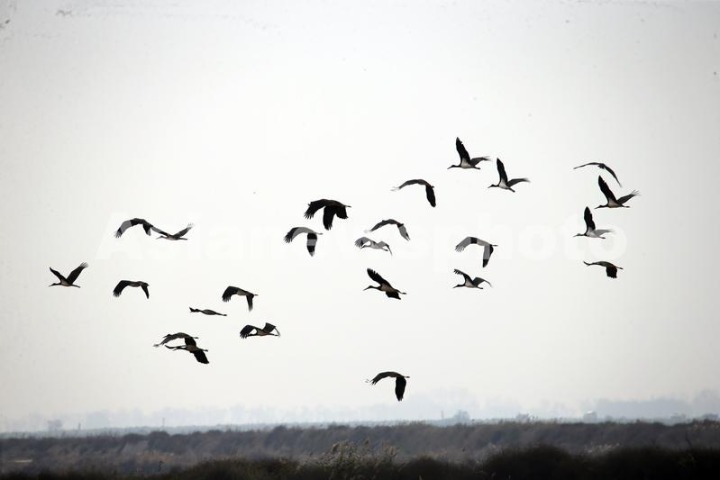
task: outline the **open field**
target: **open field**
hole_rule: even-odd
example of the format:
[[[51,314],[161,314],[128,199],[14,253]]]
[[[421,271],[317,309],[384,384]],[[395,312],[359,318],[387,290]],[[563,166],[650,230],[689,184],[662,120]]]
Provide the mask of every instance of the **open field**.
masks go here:
[[[325,428],[279,428],[251,431],[213,430],[188,434],[169,434],[161,430],[145,434],[10,438],[0,440],[0,464],[3,478],[129,478],[152,475],[160,478],[325,479],[396,478],[400,479],[525,478],[654,478],[717,478],[720,473],[720,425],[716,422],[698,422],[670,426],[657,423],[602,423],[598,424],[522,423],[509,422],[439,427],[419,423],[382,427],[351,427],[339,425]]]

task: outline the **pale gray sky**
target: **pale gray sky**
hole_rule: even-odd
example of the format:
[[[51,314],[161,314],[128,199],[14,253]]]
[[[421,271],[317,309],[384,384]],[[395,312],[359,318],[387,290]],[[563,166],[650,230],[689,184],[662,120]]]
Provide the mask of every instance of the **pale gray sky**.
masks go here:
[[[18,3],[0,0],[0,203],[1,379],[0,428],[36,413],[58,416],[99,411],[246,407],[295,412],[317,409],[369,412],[376,418],[415,419],[462,407],[479,416],[495,404],[533,413],[579,414],[598,398],[628,401],[668,397],[690,400],[703,391],[720,391],[716,341],[720,332],[713,274],[720,265],[717,253],[718,179],[720,148],[720,4],[715,2],[547,1],[236,2],[55,0]],[[571,169],[589,161],[605,161],[615,169],[624,188],[605,177],[618,194],[641,190],[628,209],[594,211],[596,224],[616,229],[606,241],[571,237],[584,229],[582,210],[603,203],[595,169]],[[303,219],[308,201],[329,197],[352,205],[348,218],[320,237],[314,259],[307,256],[303,236],[288,246],[281,238],[294,225],[322,229],[320,219]],[[498,180],[494,164],[477,171],[446,170],[458,160],[454,139],[460,137],[472,155],[501,157],[511,177],[530,177],[515,193],[486,188]],[[140,216],[173,233],[194,222],[187,242],[158,242],[135,228],[117,240],[112,234],[123,220]],[[178,330],[198,335],[211,363],[200,365],[189,354],[151,348],[164,334]],[[395,254],[354,248],[353,241],[384,217],[404,221],[412,238],[408,243],[387,227],[371,235],[390,244]],[[370,388],[363,380],[385,369],[411,375],[404,402],[395,402],[390,381]],[[500,245],[484,270],[479,248],[457,253],[453,247],[468,234]],[[408,293],[400,302],[369,290],[368,266]],[[85,260],[91,265],[79,278],[80,289],[51,288],[50,266],[66,274]],[[266,320],[278,326],[283,337],[240,340],[237,332],[247,323],[262,325]],[[414,177],[435,184],[438,206],[430,209],[419,186],[392,193],[390,188]],[[478,291],[450,288],[458,282],[454,267],[488,279],[495,287]],[[219,297],[228,284],[259,293],[252,313],[240,297],[225,305]],[[150,282],[150,300],[134,289],[115,299],[110,292],[121,278]],[[581,262],[605,259],[624,267],[615,281]],[[189,315],[188,306],[226,311],[228,318]]]

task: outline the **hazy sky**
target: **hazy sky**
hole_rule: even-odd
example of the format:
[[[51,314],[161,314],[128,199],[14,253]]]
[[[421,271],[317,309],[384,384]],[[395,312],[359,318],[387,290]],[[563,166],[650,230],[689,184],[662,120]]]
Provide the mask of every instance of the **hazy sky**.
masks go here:
[[[51,0],[44,2],[0,1],[0,356],[0,429],[35,413],[61,417],[82,412],[240,407],[284,412],[299,421],[307,411],[344,411],[347,418],[419,419],[464,408],[477,417],[498,411],[579,415],[600,399],[630,401],[669,397],[689,401],[705,391],[720,391],[718,299],[714,279],[720,263],[717,251],[720,157],[720,2],[546,1],[151,1]],[[605,240],[572,237],[585,229],[581,211],[605,203],[597,184],[598,168],[572,169],[588,161],[608,162],[624,186],[604,175],[618,195],[640,190],[627,209],[594,209],[596,224],[616,230]],[[321,215],[305,220],[306,203],[324,197],[350,204],[349,216],[320,237],[315,257],[308,256],[302,236],[288,246],[282,237],[294,225],[322,229]],[[510,177],[530,177],[515,193],[486,188],[498,180],[494,164],[483,164],[481,172],[446,168],[458,161],[454,138],[460,137],[473,156],[501,157]],[[194,222],[186,242],[156,241],[135,227],[118,240],[112,234],[123,220],[139,216],[172,233]],[[407,243],[389,226],[370,235],[391,245],[394,254],[354,248],[353,241],[385,217],[404,221],[412,239]],[[165,333],[191,332],[208,351],[209,365],[198,364],[190,354],[152,347]],[[370,387],[364,380],[386,369],[411,375],[404,402],[394,400],[392,380]],[[400,302],[366,288],[370,266],[407,294]],[[453,247],[469,234],[500,245],[483,270],[480,248],[457,253]],[[48,266],[67,274],[84,260],[91,266],[79,276],[80,289],[47,286],[55,280]],[[239,339],[238,332],[246,323],[262,326],[266,320],[278,326],[282,337]],[[488,279],[495,288],[455,289],[454,267]],[[225,305],[219,297],[229,284],[258,293],[252,313],[238,296]],[[429,207],[422,188],[390,189],[413,177],[435,184],[438,208]],[[120,279],[148,281],[150,300],[132,288],[116,299],[110,292]],[[581,261],[610,260],[625,268],[614,281]],[[228,317],[190,315],[188,306],[220,310]]]

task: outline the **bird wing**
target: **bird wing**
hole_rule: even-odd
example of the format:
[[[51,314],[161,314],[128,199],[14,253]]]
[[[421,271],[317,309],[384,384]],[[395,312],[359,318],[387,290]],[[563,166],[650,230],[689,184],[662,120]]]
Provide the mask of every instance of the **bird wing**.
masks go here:
[[[428,184],[425,188],[426,192],[426,196],[428,201],[432,207],[436,207],[436,199],[434,191],[434,188]]]
[[[199,363],[207,364],[210,362],[209,361],[206,356],[204,351],[200,349],[196,349],[198,350],[193,350],[192,352],[195,358]]]
[[[615,197],[615,196],[601,176],[598,176],[598,183],[601,190],[605,196],[609,203],[611,201],[617,203],[618,203]]]
[[[488,285],[492,287],[492,284],[488,281],[480,277],[474,277],[476,278],[472,279],[472,284],[477,287],[483,283],[483,282],[488,284]]]
[[[317,234],[313,233],[308,233],[307,235],[307,239],[306,246],[309,253],[312,257],[314,255],[316,244],[318,239]]]
[[[254,295],[248,293],[246,296],[247,301],[248,305],[249,311],[252,311],[253,307],[253,299]]]
[[[185,345],[190,346],[195,346],[197,345],[195,340],[192,336],[185,334],[178,334],[178,337],[182,337],[184,339]]]
[[[405,378],[402,375],[396,376],[395,394],[398,401],[402,401],[407,382]]]
[[[149,292],[148,285],[147,283],[143,283],[140,285],[146,296],[149,300]]]
[[[608,277],[613,278],[617,278],[617,271],[618,271],[617,267],[611,264],[610,264],[606,266],[606,273]]]
[[[222,300],[225,302],[229,301],[233,295],[238,294],[244,295],[246,292],[241,289],[237,287],[232,286],[228,286],[222,295]]]
[[[374,231],[386,225],[391,224],[395,224],[399,223],[392,219],[386,219],[379,222],[368,231]]]
[[[121,280],[116,286],[113,291],[113,295],[118,298],[122,292],[126,286],[127,286],[132,282],[125,280]]]
[[[621,197],[617,200],[618,203],[622,205],[635,196],[639,196],[639,192],[635,190],[629,194]]]
[[[161,229],[151,225],[150,229],[155,232],[162,236],[168,237],[171,236],[168,232],[166,232]]]
[[[398,224],[398,228],[400,233],[403,238],[409,241],[410,239],[409,235],[406,228],[404,224]]]
[[[334,216],[338,213],[338,209],[329,207],[325,207],[323,215],[323,224],[326,230],[331,230]]]
[[[468,152],[459,138],[456,138],[456,149],[460,157],[461,161],[464,160],[468,162],[470,162],[470,157]]]
[[[497,168],[501,182],[503,182],[507,184],[508,181],[507,176],[503,162],[498,158],[496,161],[497,167]]]
[[[516,178],[507,182],[507,185],[510,187],[514,186],[516,184],[524,182],[529,182],[531,181],[527,178]]]
[[[384,378],[388,377],[389,376],[393,376],[397,377],[398,375],[396,372],[388,371],[384,372],[380,372],[371,380],[371,384],[375,385],[378,382]]]
[[[592,165],[600,165],[599,163],[595,162],[590,162],[588,163],[574,167],[574,169],[578,169],[584,167]]]
[[[367,237],[364,236],[359,238],[354,243],[356,247],[361,248],[367,243],[369,243],[373,242],[372,240]]]
[[[584,218],[586,225],[586,231],[589,230],[595,230],[596,228],[591,211],[588,206],[587,208],[586,206],[584,213]]]
[[[185,235],[189,230],[193,228],[193,224],[188,224],[188,226],[171,236],[173,236],[179,238]]]
[[[461,271],[458,269],[454,269],[454,273],[460,275],[461,275],[464,277],[465,281],[471,281],[470,276],[465,273]]]
[[[380,284],[385,284],[390,285],[382,276],[375,271],[369,268],[368,267],[367,272],[371,279]]]
[[[243,338],[247,338],[254,331],[252,330],[257,330],[257,327],[248,324],[240,330],[240,337]]]
[[[88,264],[84,262],[75,269],[68,275],[67,279],[69,283],[74,283],[74,282],[78,277],[82,270],[88,267]]]
[[[476,238],[468,236],[459,243],[456,245],[455,250],[459,252],[461,252],[469,245],[477,242],[473,242],[473,240],[477,240]]]
[[[149,230],[151,226],[146,220],[139,218],[132,218],[134,219],[127,220],[122,223],[115,233],[115,235],[117,238],[121,237],[124,232],[128,229],[138,224],[142,224],[147,234],[150,235]]]
[[[302,233],[301,228],[303,227],[293,227],[295,228],[291,228],[285,236],[284,239],[285,242],[289,243],[298,235]]]
[[[617,182],[619,186],[623,187],[622,186],[618,178],[613,170],[607,165],[603,163],[598,163],[597,165],[601,168],[609,172]]]
[[[67,279],[61,274],[57,271],[50,267],[50,271],[62,282],[63,281],[67,281]]]
[[[329,201],[325,199],[320,199],[322,200],[318,200],[310,202],[307,209],[304,214],[305,218],[309,219],[313,218],[314,214],[321,208],[326,207]]]
[[[483,257],[483,262],[482,264],[483,268],[486,267],[492,254],[494,250],[494,246],[492,245],[488,244],[484,246]]]
[[[266,322],[265,325],[262,330],[268,333],[270,333],[274,330],[278,333],[278,337],[280,335],[279,331],[276,326],[268,322]]]

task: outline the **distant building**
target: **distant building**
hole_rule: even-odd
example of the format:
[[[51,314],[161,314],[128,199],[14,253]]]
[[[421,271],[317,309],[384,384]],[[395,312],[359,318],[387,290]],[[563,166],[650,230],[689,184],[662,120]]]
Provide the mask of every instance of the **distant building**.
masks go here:
[[[596,412],[594,411],[588,411],[583,415],[582,420],[587,423],[594,423],[598,422],[598,416]]]

